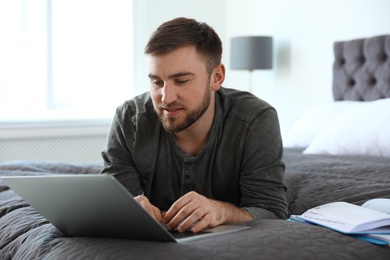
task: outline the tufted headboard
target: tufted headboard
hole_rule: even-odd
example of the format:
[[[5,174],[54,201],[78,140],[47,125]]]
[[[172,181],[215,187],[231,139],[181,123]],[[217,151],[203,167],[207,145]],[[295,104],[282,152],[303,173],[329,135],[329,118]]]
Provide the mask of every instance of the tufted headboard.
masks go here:
[[[390,98],[390,35],[384,35],[375,37],[345,41],[334,42],[334,50],[335,60],[333,66],[333,95],[335,101],[345,100],[366,101],[370,101],[385,98]]]

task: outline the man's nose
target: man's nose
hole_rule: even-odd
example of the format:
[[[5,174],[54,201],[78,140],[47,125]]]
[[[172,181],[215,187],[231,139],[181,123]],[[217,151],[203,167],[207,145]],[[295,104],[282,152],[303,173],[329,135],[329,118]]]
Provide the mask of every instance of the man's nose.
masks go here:
[[[173,102],[177,99],[176,88],[168,83],[165,83],[163,88],[162,89],[162,94],[161,101],[165,104],[169,104]]]

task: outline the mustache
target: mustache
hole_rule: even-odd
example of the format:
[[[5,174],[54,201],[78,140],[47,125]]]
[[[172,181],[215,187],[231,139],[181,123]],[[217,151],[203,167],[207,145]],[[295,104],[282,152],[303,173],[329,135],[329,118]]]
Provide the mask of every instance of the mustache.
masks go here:
[[[160,109],[164,109],[179,108],[184,108],[184,105],[175,101],[176,102],[174,102],[167,104],[161,104],[158,106]]]

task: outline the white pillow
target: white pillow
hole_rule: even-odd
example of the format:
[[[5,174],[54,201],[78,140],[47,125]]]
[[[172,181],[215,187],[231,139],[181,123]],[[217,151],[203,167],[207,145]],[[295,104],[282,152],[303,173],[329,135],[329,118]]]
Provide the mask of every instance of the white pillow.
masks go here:
[[[330,103],[317,106],[309,110],[301,117],[295,122],[291,128],[283,138],[284,147],[308,147],[314,138],[319,134],[322,129],[338,115],[343,112],[355,107],[359,105],[362,102],[352,101],[339,101]]]
[[[352,109],[345,111],[340,114],[325,127],[321,131],[304,151],[303,153],[308,154],[360,155],[366,155],[390,157],[390,98],[369,102],[364,102]]]

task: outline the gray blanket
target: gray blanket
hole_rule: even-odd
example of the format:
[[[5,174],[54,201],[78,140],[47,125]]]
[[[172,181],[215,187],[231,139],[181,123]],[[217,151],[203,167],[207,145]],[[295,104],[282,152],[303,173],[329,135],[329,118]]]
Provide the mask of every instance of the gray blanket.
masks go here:
[[[145,259],[308,259],[390,259],[390,248],[376,245],[322,227],[283,220],[266,220],[241,223],[252,227],[250,229],[213,238],[207,238],[183,244],[82,237],[65,237],[53,226],[37,212],[27,204],[14,192],[0,182],[0,259]],[[291,214],[300,214],[311,207],[333,201],[341,200],[351,202],[359,205],[369,199],[379,197],[390,197],[390,162],[388,158],[345,156],[340,157],[332,156],[302,155],[300,150],[286,149],[284,157],[286,164],[286,176],[285,181],[288,188],[289,209]],[[20,161],[0,164],[0,175],[80,174],[99,174],[101,163],[83,165],[30,161]]]
[[[343,156],[321,155],[303,155],[300,149],[285,149],[286,176],[285,181],[288,188],[288,196],[289,209],[291,214],[301,214],[308,209],[323,204],[335,201],[344,201],[359,205],[372,198],[390,198],[390,158],[367,156]]]

